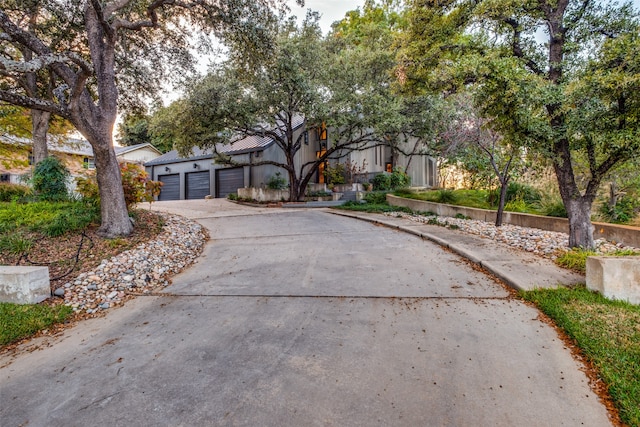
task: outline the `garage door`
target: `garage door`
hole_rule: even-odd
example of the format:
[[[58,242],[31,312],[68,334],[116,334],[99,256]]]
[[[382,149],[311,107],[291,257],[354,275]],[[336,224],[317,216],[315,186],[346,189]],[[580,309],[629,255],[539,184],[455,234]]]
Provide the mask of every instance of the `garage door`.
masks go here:
[[[232,168],[228,169],[220,169],[216,170],[216,197],[221,198],[225,198],[232,193],[237,194],[237,189],[244,187],[244,172],[243,168]]]
[[[198,172],[186,173],[186,199],[204,199],[205,196],[210,195],[210,175],[209,171],[202,171]]]
[[[162,175],[158,176],[158,180],[163,183],[158,199],[159,201],[174,200],[180,200],[180,178],[179,174],[173,174],[171,175]]]

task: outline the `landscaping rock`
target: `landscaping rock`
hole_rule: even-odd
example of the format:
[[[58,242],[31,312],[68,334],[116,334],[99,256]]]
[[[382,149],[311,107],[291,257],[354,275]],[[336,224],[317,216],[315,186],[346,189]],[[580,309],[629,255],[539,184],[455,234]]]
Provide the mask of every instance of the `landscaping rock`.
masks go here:
[[[174,215],[162,214],[165,221],[163,231],[152,241],[141,244],[134,249],[122,253],[108,260],[102,260],[101,264],[94,271],[81,274],[63,286],[62,290],[66,305],[72,307],[74,311],[85,311],[89,314],[95,313],[100,309],[105,310],[122,303],[127,294],[149,294],[153,289],[168,285],[168,277],[177,273],[195,261],[204,247],[206,236],[202,226],[188,219]]]

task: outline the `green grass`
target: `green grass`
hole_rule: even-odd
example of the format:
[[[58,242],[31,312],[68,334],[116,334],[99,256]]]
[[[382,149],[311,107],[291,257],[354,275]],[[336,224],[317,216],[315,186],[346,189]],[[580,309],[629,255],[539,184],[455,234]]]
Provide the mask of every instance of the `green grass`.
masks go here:
[[[538,290],[522,292],[521,296],[526,300],[533,302],[572,338],[596,368],[601,378],[608,387],[611,396],[620,413],[622,421],[631,426],[640,427],[640,307],[617,301],[611,301],[582,287],[571,289]]]
[[[394,212],[403,212],[412,213],[413,211],[409,208],[402,207],[392,206],[387,203],[366,203],[352,202],[348,202],[340,206],[337,206],[336,209],[339,209],[355,211],[375,213]]]
[[[586,261],[588,257],[598,255],[596,252],[590,250],[586,250],[578,248],[574,248],[559,256],[554,262],[561,267],[573,270],[582,273],[586,273]],[[619,250],[603,255],[606,256],[635,256],[640,255],[640,253],[630,250]]]
[[[68,231],[74,231],[83,229],[92,223],[99,221],[100,214],[98,206],[79,201],[62,202],[0,203],[0,233],[7,233],[19,230],[29,231],[44,234],[48,236],[59,236]]]
[[[401,191],[392,193],[400,197],[410,198],[418,200],[429,201],[439,203],[444,203],[475,208],[486,209],[490,209],[492,208],[487,201],[488,192],[483,190],[428,190],[430,191],[418,192],[411,192]]]
[[[52,307],[44,305],[25,305],[9,303],[0,303],[0,345],[4,345],[9,344],[15,341],[32,335],[39,331],[47,328],[56,323],[64,322],[72,313],[72,308],[62,305]]]

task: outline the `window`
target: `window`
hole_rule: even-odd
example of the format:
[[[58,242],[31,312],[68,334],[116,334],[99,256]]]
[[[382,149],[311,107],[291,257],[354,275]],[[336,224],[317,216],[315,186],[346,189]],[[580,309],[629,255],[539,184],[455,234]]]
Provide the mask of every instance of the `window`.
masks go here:
[[[10,174],[6,173],[2,174],[0,174],[0,182],[10,182]]]
[[[83,167],[86,169],[91,169],[89,170],[95,169],[95,163],[93,158],[85,157],[83,160]]]

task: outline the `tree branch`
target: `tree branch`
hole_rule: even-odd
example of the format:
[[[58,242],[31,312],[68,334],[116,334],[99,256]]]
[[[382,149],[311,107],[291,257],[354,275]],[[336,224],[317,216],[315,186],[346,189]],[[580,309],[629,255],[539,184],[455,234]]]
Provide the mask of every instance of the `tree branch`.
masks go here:
[[[71,117],[70,112],[63,105],[57,104],[52,102],[26,96],[3,90],[0,90],[0,100],[14,105],[18,105],[26,108],[45,111],[55,114],[68,119]]]

